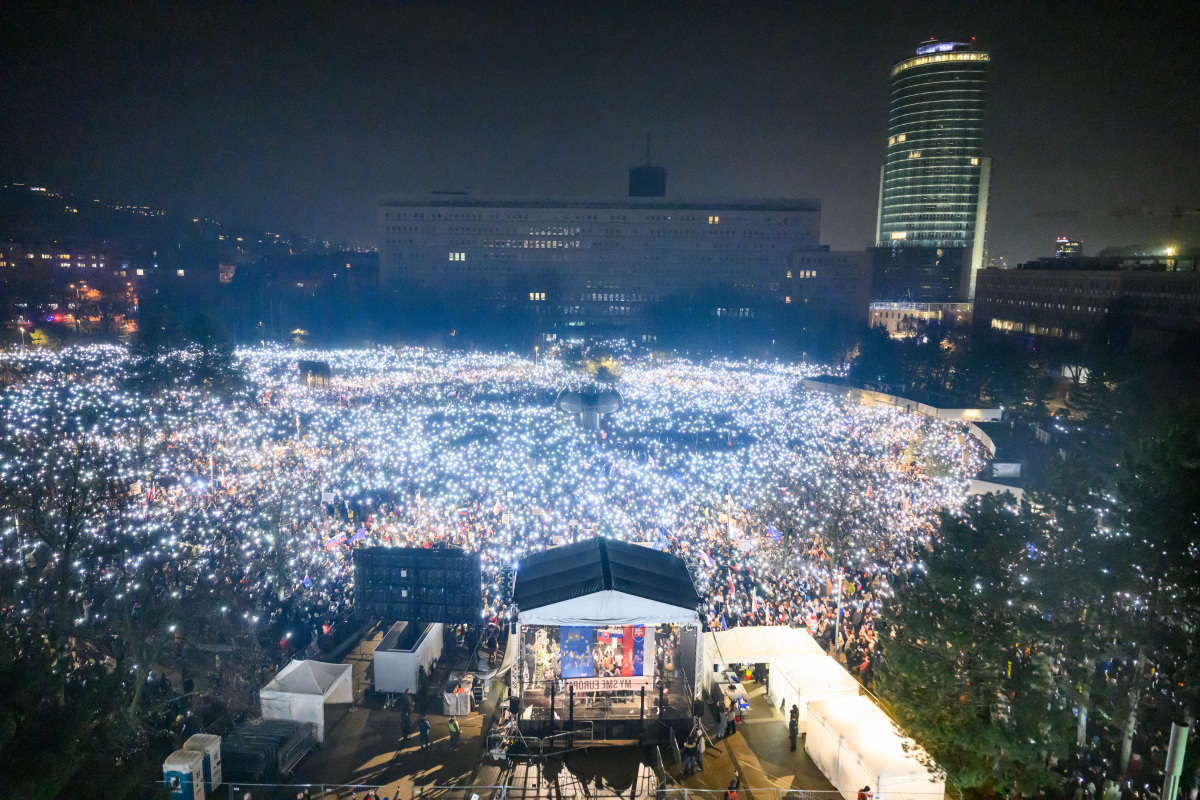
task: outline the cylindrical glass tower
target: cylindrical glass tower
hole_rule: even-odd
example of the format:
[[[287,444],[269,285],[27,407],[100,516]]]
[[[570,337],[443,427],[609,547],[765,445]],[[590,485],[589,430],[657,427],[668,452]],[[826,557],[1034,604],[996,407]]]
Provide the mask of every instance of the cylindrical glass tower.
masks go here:
[[[982,154],[982,133],[989,54],[966,43],[928,41],[916,50],[917,55],[895,64],[891,74],[887,154],[881,181],[877,237],[879,246],[902,247],[968,248],[977,251],[971,261],[981,261],[989,166]]]

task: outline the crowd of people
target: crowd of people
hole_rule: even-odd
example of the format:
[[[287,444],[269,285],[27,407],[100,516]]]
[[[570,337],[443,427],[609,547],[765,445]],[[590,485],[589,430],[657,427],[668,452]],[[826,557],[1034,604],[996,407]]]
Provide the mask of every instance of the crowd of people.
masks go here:
[[[869,681],[878,609],[895,586],[918,574],[942,509],[961,506],[969,476],[982,464],[982,449],[958,424],[838,399],[800,386],[813,367],[738,361],[703,364],[628,356],[619,385],[625,405],[591,432],[553,406],[560,389],[585,387],[591,379],[558,359],[451,353],[420,349],[306,352],[267,348],[238,351],[233,365],[245,384],[227,398],[194,386],[142,397],[122,383],[131,356],[117,348],[85,348],[57,354],[9,355],[25,378],[3,395],[7,436],[45,428],[53,408],[68,414],[86,409],[90,424],[77,432],[118,457],[130,489],[130,503],[118,511],[124,550],[96,561],[97,578],[76,592],[80,625],[98,620],[143,559],[158,560],[167,586],[187,593],[207,584],[224,586],[244,624],[278,647],[282,658],[322,638],[353,606],[352,549],[360,546],[464,547],[483,557],[483,620],[501,624],[506,612],[502,578],[525,554],[597,534],[645,544],[682,556],[694,570],[709,629],[762,624],[804,626]],[[311,387],[297,370],[298,358],[329,362],[332,378],[326,386]]]

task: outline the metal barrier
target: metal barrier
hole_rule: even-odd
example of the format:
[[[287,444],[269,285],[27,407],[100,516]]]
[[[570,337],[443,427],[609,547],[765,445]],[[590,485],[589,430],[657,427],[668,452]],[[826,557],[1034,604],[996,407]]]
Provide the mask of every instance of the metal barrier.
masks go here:
[[[556,797],[556,785],[551,781],[540,787],[481,785],[465,785],[453,786],[400,784],[389,790],[388,785],[350,784],[314,784],[238,783],[223,783],[208,800],[291,800],[300,796],[308,800],[361,800],[369,792],[394,800],[542,800]],[[643,786],[639,786],[632,792],[620,793],[588,787],[586,793],[587,800],[636,800],[640,798],[663,800],[724,800],[724,789],[697,789],[659,785],[657,781],[649,781]],[[835,790],[782,789],[775,787],[754,787],[743,785],[739,787],[739,797],[750,797],[756,800],[838,800],[843,796]],[[944,800],[949,794],[930,793],[927,800]],[[169,784],[159,780],[158,785],[170,790]]]

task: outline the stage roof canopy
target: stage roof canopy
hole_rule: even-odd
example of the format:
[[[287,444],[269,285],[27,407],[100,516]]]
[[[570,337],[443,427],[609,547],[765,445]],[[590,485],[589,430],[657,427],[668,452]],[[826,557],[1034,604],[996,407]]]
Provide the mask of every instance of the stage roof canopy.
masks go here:
[[[555,548],[528,556],[518,564],[513,596],[521,623],[543,625],[593,625],[687,623],[697,622],[700,601],[684,562],[678,557],[642,546],[599,537]]]

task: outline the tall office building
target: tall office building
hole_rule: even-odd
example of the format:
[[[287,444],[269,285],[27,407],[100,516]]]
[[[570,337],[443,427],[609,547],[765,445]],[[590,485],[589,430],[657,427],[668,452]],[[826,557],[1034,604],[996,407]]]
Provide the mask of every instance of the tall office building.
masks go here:
[[[990,162],[982,153],[982,135],[989,54],[968,43],[931,41],[918,47],[915,55],[894,65],[891,76],[887,154],[881,173],[874,266],[876,284],[873,294],[877,300],[924,302],[961,302],[973,296],[975,273],[983,266]]]

